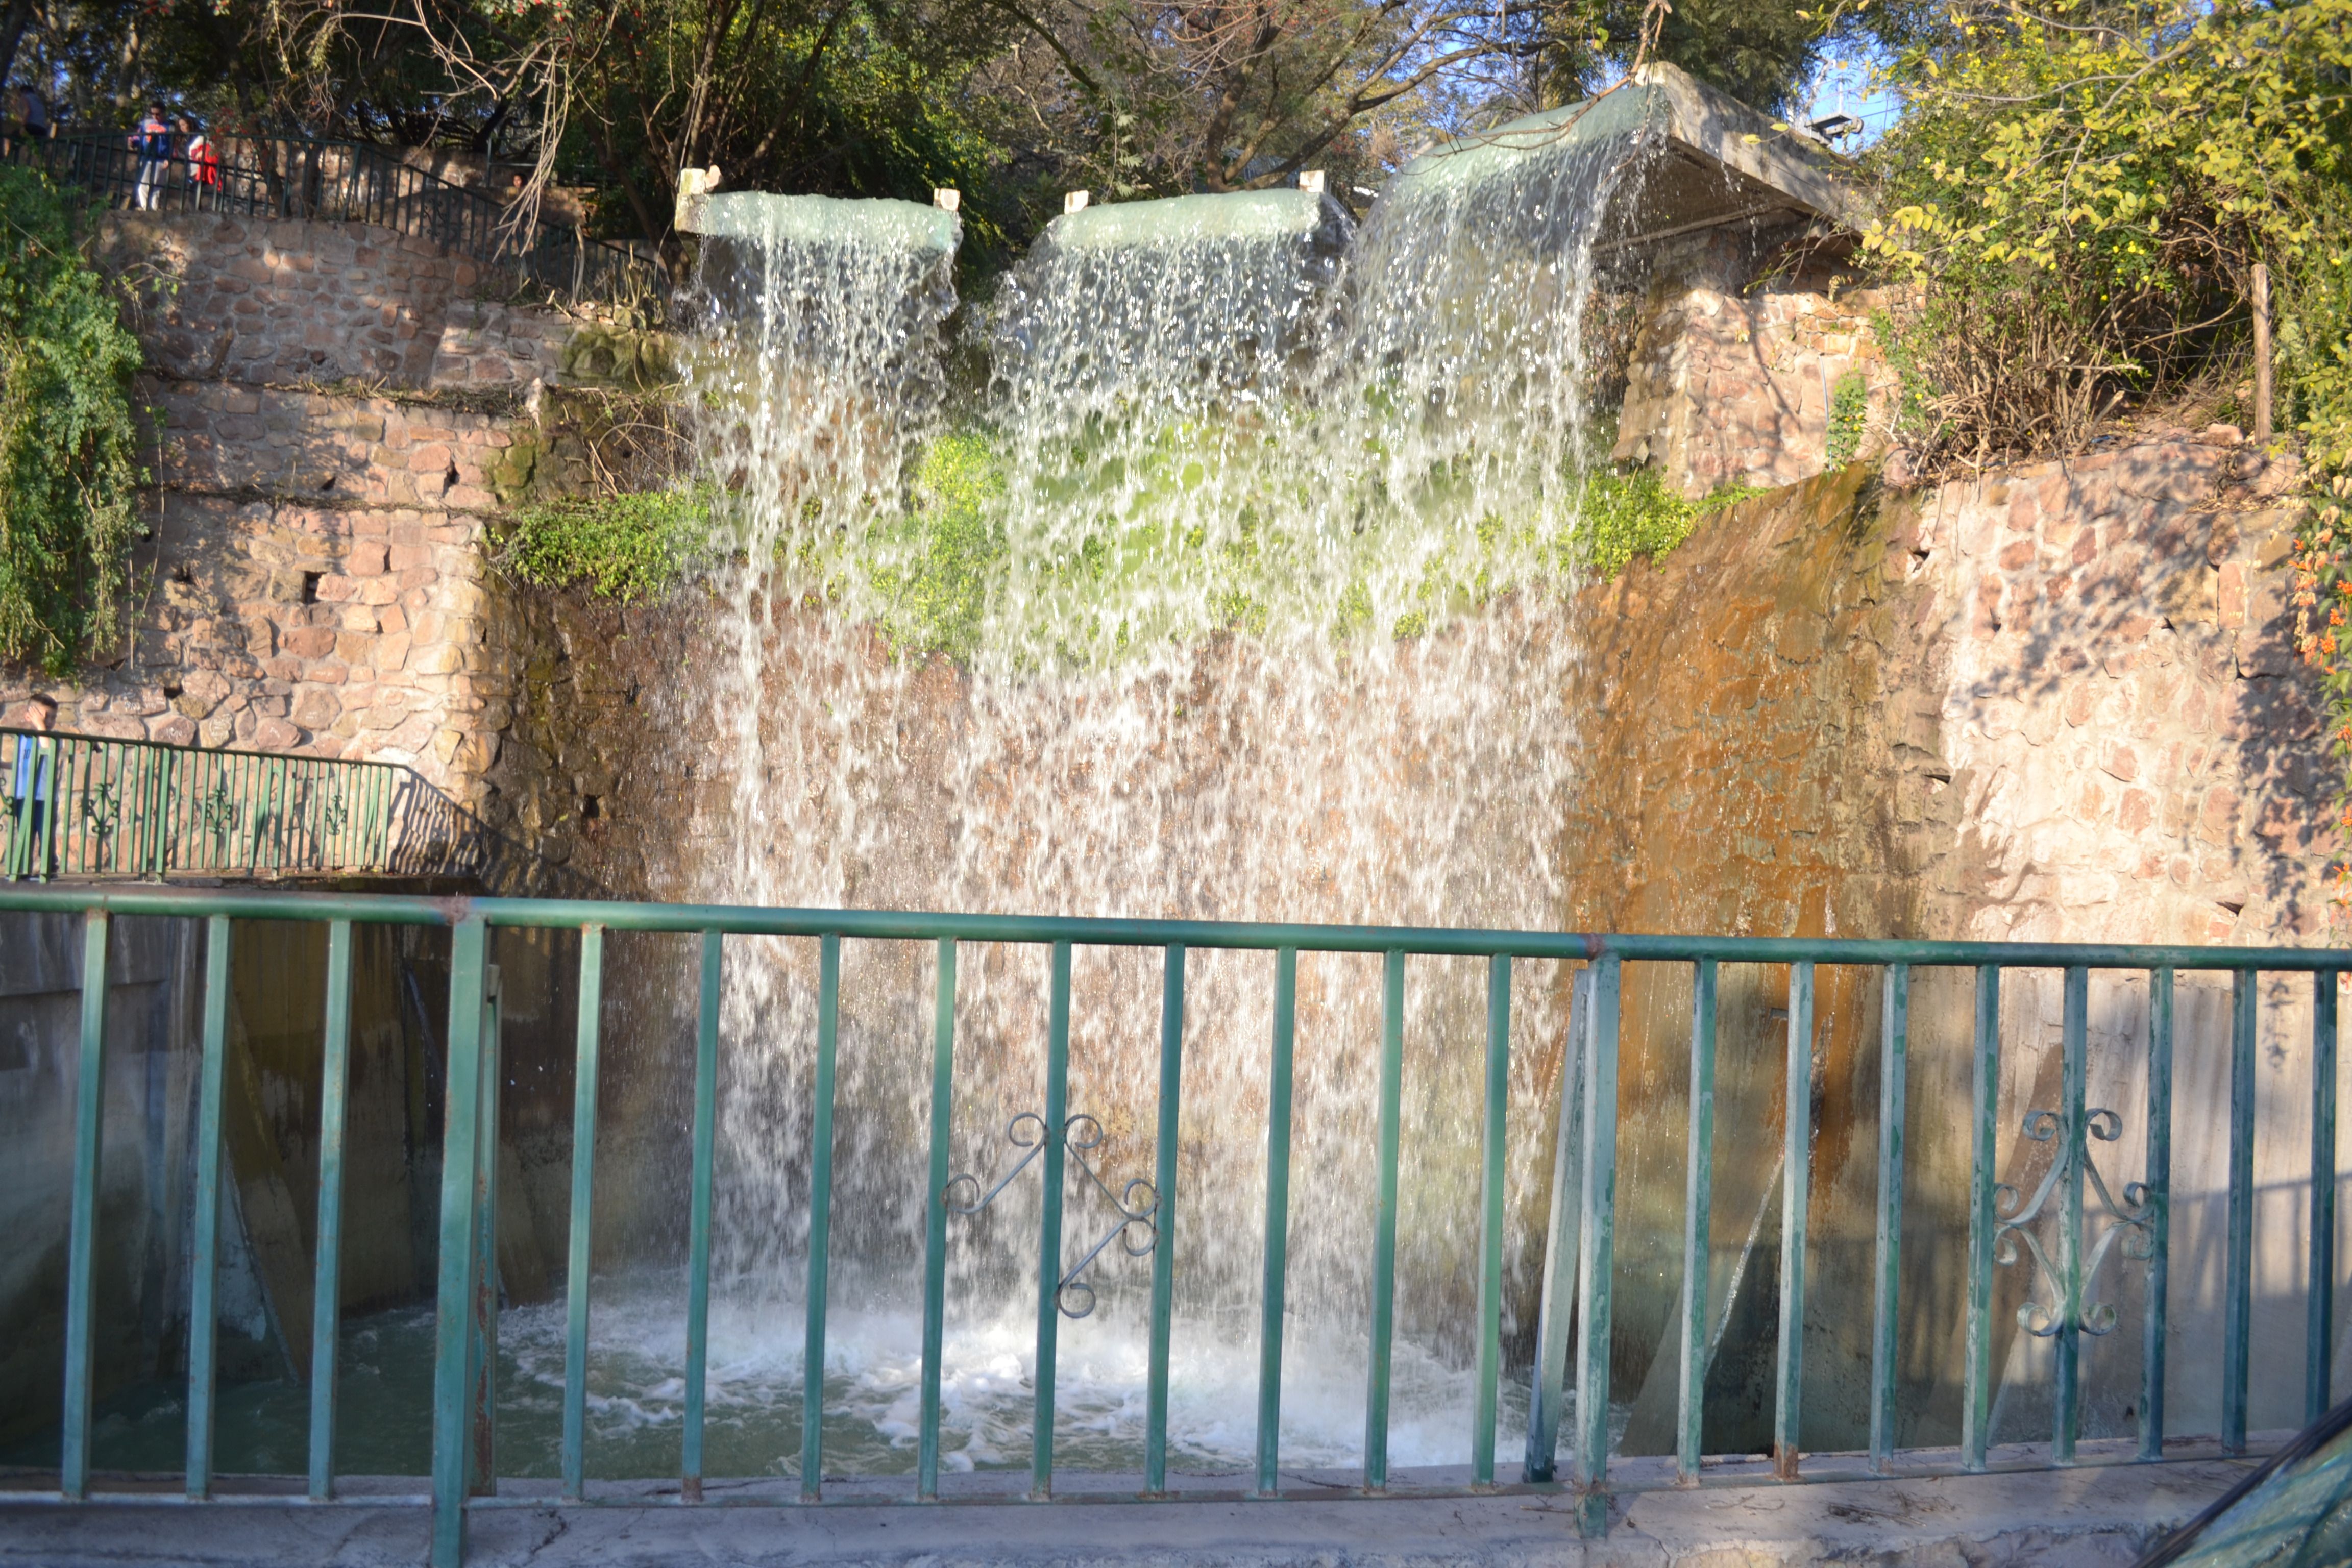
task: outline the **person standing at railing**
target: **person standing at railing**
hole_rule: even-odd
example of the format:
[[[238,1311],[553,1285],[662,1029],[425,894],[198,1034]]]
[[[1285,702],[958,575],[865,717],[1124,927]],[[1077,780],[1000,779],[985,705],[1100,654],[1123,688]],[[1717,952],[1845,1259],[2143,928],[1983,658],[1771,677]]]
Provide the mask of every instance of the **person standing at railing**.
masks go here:
[[[173,134],[161,102],[150,104],[146,117],[129,141],[138,161],[134,204],[139,210],[156,210],[160,203],[173,147]]]
[[[47,140],[53,132],[46,99],[35,86],[28,84],[0,95],[0,158],[13,155],[17,142],[36,142]]]
[[[195,207],[200,211],[208,205],[216,205],[221,182],[220,162],[216,146],[203,131],[185,119],[180,121],[182,131],[189,134],[185,154],[189,166],[190,182]]]

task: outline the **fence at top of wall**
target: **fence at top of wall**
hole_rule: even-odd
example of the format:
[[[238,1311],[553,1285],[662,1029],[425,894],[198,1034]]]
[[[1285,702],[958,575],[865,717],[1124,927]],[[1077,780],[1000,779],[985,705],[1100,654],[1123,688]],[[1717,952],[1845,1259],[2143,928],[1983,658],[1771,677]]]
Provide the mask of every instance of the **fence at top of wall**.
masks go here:
[[[504,202],[404,163],[385,150],[366,143],[233,135],[210,143],[210,155],[193,161],[176,136],[170,157],[144,158],[127,132],[89,132],[42,139],[17,138],[8,148],[5,161],[41,170],[58,182],[93,193],[109,205],[179,213],[219,213],[223,216],[365,223],[420,237],[568,300],[626,300],[650,293],[658,280],[658,261],[640,248],[585,237],[571,226],[520,222]]]

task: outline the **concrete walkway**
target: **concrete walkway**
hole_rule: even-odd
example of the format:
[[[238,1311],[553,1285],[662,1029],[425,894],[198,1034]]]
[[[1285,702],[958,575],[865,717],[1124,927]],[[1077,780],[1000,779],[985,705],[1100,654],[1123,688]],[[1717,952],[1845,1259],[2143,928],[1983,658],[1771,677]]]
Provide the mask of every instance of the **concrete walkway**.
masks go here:
[[[1828,1563],[1981,1568],[2011,1563],[2125,1568],[2160,1533],[2194,1515],[2253,1465],[2251,1459],[2187,1458],[2160,1464],[1782,1485],[1736,1475],[1695,1489],[1628,1493],[1606,1542],[1580,1542],[1565,1497],[1551,1493],[1297,1501],[1063,1502],[1045,1507],[975,1500],[927,1507],[838,1505],[789,1508],[660,1502],[564,1507],[512,1497],[471,1516],[468,1563],[484,1565],[876,1565],[1051,1564],[1055,1568],[1171,1568],[1196,1563],[1271,1568],[1417,1568],[1436,1564],[1582,1568],[1776,1568]],[[424,1560],[428,1516],[415,1500],[355,1499],[323,1507],[251,1497],[195,1509],[160,1497],[149,1501],[0,1502],[0,1563],[39,1563],[48,1568],[155,1563],[299,1568],[413,1568]]]

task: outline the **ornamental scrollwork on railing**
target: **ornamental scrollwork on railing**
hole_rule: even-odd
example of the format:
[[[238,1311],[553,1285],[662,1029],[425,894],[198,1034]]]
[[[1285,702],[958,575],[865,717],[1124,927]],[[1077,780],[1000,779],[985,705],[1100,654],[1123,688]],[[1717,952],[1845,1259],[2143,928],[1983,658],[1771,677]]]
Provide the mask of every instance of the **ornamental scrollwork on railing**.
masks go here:
[[[1107,1134],[1095,1117],[1082,1113],[1067,1117],[1060,1131],[1063,1145],[1075,1163],[1120,1216],[1056,1282],[1055,1305],[1064,1315],[1076,1320],[1089,1316],[1097,1305],[1097,1291],[1080,1277],[1115,1239],[1129,1257],[1145,1257],[1156,1248],[1159,1195],[1153,1183],[1140,1177],[1130,1180],[1116,1193],[1085,1156],[1107,1143]],[[1045,1147],[1049,1129],[1042,1115],[1024,1111],[1006,1124],[1007,1142],[1026,1152],[983,1194],[979,1177],[969,1173],[955,1175],[941,1191],[941,1201],[950,1213],[970,1215],[987,1208]],[[1140,1230],[1139,1244],[1129,1233]]]
[[[2051,1282],[2054,1306],[2030,1298],[2018,1310],[2019,1324],[2035,1337],[2052,1338],[2063,1328],[2064,1283],[2032,1228],[2062,1182],[2067,1180],[2077,1158],[2096,1203],[2096,1212],[2085,1205],[2085,1228],[2103,1213],[2105,1223],[2079,1266],[2084,1308],[2074,1325],[2082,1333],[2101,1337],[2115,1329],[2118,1315],[2113,1302],[2090,1302],[2087,1294],[2109,1250],[2116,1247],[2128,1259],[2145,1261],[2153,1257],[2153,1194],[2145,1182],[2126,1183],[2119,1205],[2090,1154],[2090,1140],[2113,1142],[2121,1136],[2121,1116],[2110,1109],[2090,1109],[2085,1114],[2085,1137],[2078,1149],[2062,1145],[2030,1200],[2019,1207],[2017,1188],[2004,1183],[1996,1185],[1995,1257],[2004,1266],[2018,1260],[2020,1241],[2032,1259],[2032,1272]],[[2038,1110],[2027,1112],[2021,1130],[2026,1138],[2045,1142],[2059,1139],[2064,1122],[2059,1111]],[[2079,1255],[2083,1238],[2075,1238]]]
[[[86,825],[94,837],[102,843],[110,836],[119,824],[121,815],[121,803],[111,784],[102,782],[93,785],[85,793],[82,803],[82,815]]]

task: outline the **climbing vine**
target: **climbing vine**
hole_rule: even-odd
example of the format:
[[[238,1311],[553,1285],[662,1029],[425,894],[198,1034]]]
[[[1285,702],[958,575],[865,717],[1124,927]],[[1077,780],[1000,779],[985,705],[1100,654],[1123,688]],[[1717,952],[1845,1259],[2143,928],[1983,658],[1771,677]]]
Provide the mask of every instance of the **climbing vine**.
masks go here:
[[[119,611],[131,542],[140,533],[134,501],[142,479],[131,400],[132,377],[142,362],[138,342],[122,323],[119,301],[87,258],[89,235],[81,209],[37,172],[0,165],[0,657],[38,663],[52,673],[65,674],[85,652],[104,652],[120,637]]]

